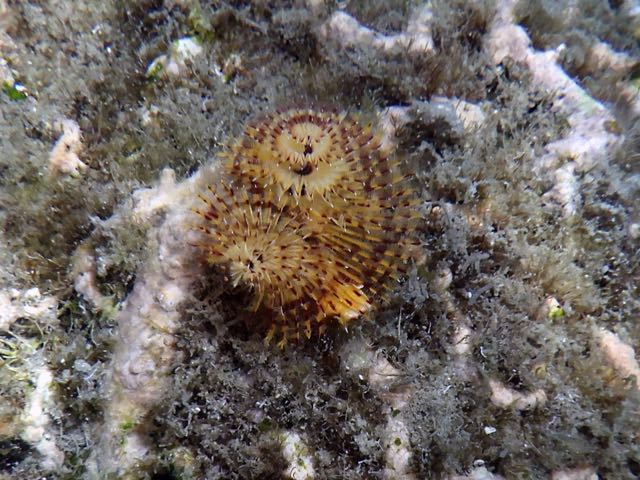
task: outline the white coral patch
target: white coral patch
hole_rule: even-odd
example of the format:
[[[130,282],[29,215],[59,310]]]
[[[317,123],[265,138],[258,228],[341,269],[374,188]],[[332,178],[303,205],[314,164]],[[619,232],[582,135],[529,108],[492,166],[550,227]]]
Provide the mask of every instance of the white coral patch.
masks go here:
[[[79,125],[74,121],[67,119],[60,121],[63,133],[54,146],[50,154],[48,163],[50,172],[54,174],[59,174],[77,176],[87,168],[86,164],[79,159],[78,154],[82,148],[81,135],[81,131]]]
[[[519,392],[509,388],[500,382],[492,379],[488,382],[492,393],[491,398],[492,403],[497,406],[503,408],[514,408],[521,411],[531,410],[542,405],[547,402],[547,397],[544,391],[539,389],[529,393]]]
[[[33,288],[22,292],[16,289],[0,290],[0,331],[8,330],[11,325],[19,318],[24,317],[36,319],[43,321],[43,323],[49,323],[54,321],[56,317],[57,299],[54,297],[42,296],[38,288]]]
[[[46,366],[42,365],[33,372],[35,379],[35,387],[27,401],[27,407],[23,413],[21,420],[24,426],[22,436],[23,440],[33,445],[41,455],[41,467],[46,470],[54,470],[62,466],[64,459],[64,454],[57,446],[52,437],[49,427],[50,419],[47,412],[53,401],[51,387],[53,376],[51,372]]]
[[[284,473],[285,477],[294,480],[312,480],[315,476],[315,472],[313,467],[312,458],[306,445],[302,438],[299,434],[291,432],[287,432],[282,435],[281,441],[282,445],[282,453],[289,465]]]
[[[189,63],[193,63],[197,57],[203,53],[203,48],[197,39],[190,37],[184,37],[173,42],[168,54],[161,55],[154,59],[149,66],[146,73],[147,77],[154,77],[167,75],[173,78],[177,78],[185,75],[188,71],[187,67]]]
[[[603,328],[594,330],[594,334],[599,343],[600,348],[607,360],[613,367],[617,371],[623,376],[629,378],[635,378],[636,387],[640,389],[640,367],[633,348],[622,340],[618,335]]]

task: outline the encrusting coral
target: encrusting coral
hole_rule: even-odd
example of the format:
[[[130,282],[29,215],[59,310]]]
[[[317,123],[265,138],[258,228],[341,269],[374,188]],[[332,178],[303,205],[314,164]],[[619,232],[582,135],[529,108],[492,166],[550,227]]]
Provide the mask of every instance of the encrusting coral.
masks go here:
[[[285,110],[276,112],[248,125],[238,140],[231,144],[224,156],[226,178],[208,188],[208,194],[200,196],[207,208],[196,211],[204,220],[199,229],[209,238],[201,244],[210,263],[225,266],[233,286],[243,285],[255,292],[251,310],[266,309],[272,320],[267,341],[279,332],[281,348],[291,338],[310,337],[315,330],[323,332],[326,319],[336,318],[344,325],[369,311],[391,286],[391,282],[403,273],[414,243],[410,235],[418,219],[413,209],[417,199],[407,182],[411,176],[400,173],[399,160],[391,159],[372,126],[362,126],[353,115],[327,111]]]

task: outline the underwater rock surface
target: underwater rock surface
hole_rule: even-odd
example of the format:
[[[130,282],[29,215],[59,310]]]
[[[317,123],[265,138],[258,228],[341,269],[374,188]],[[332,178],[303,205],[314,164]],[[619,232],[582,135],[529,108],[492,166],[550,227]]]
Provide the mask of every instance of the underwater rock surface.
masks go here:
[[[640,477],[640,205],[640,5],[635,1],[450,1],[148,2],[0,2],[0,223],[0,478],[43,478],[539,479],[632,479]],[[320,336],[282,349],[264,343],[245,290],[230,288],[223,271],[207,264],[196,244],[198,193],[219,182],[223,147],[251,121],[279,108],[309,108],[351,112],[381,133],[380,146],[415,177],[418,250],[381,305],[344,326],[333,324]]]

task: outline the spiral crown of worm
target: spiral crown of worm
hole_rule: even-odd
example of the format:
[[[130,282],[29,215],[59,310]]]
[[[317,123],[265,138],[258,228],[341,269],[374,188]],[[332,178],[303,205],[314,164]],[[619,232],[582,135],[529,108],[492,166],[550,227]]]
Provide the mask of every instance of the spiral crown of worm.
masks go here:
[[[352,114],[306,110],[277,111],[249,124],[239,138],[230,144],[222,155],[224,168],[221,179],[200,196],[205,206],[197,211],[201,218],[199,228],[205,239],[201,245],[209,263],[223,267],[232,286],[247,286],[253,294],[251,310],[267,312],[270,324],[265,341],[278,337],[278,345],[283,348],[289,339],[310,338],[314,332],[323,332],[328,320],[335,319],[344,325],[370,311],[375,304],[383,300],[397,278],[403,274],[415,243],[411,238],[417,217],[413,207],[417,201],[408,181],[410,176],[399,173],[399,161],[391,159],[381,146],[381,139],[371,126],[362,126]]]

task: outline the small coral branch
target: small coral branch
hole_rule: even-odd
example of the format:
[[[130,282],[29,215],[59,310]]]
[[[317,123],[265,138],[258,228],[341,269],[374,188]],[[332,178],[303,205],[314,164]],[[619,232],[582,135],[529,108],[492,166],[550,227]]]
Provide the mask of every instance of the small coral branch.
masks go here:
[[[357,48],[365,50],[373,48],[380,54],[397,53],[407,52],[411,54],[418,54],[422,55],[433,53],[434,48],[430,25],[432,17],[431,7],[428,2],[414,10],[409,20],[405,31],[394,35],[386,35],[375,31],[363,25],[350,15],[341,11],[335,11],[321,28],[321,35],[325,40],[334,42],[344,48]]]
[[[496,65],[509,57],[526,65],[531,73],[533,80],[539,87],[553,93],[554,103],[558,109],[566,115],[571,129],[564,138],[549,143],[546,147],[547,152],[537,160],[535,167],[540,173],[554,179],[555,186],[548,195],[562,205],[565,217],[569,217],[575,214],[580,201],[579,185],[576,173],[588,171],[595,164],[607,158],[612,148],[621,144],[621,138],[606,127],[613,122],[614,118],[607,108],[593,98],[570,77],[558,64],[558,51],[538,51],[533,48],[529,37],[524,29],[515,23],[514,10],[516,2],[512,0],[501,0],[497,5],[497,12],[488,35],[487,48]]]
[[[284,472],[284,477],[293,480],[312,480],[315,476],[315,472],[311,455],[305,441],[298,433],[290,432],[285,432],[280,437],[280,441],[284,458],[288,462],[288,466]]]
[[[390,480],[402,479],[409,480],[416,478],[411,471],[411,462],[412,454],[408,428],[403,413],[413,393],[410,387],[396,387],[397,380],[403,376],[403,372],[394,366],[385,358],[374,351],[361,339],[354,339],[343,347],[341,354],[343,361],[343,368],[348,375],[352,375],[367,381],[372,390],[382,398],[387,405],[385,417],[384,437],[380,439],[385,449],[385,466],[383,478]]]
[[[15,321],[20,318],[30,318],[37,319],[45,324],[55,320],[57,304],[57,298],[50,296],[43,296],[38,288],[33,288],[23,291],[15,289],[0,290],[0,332],[8,330]]]
[[[38,452],[40,467],[46,471],[54,471],[63,465],[65,456],[59,445],[59,440],[51,421],[52,417],[59,408],[55,401],[54,381],[53,374],[47,365],[45,358],[45,350],[42,346],[43,327],[55,325],[58,301],[55,297],[42,295],[37,287],[24,291],[13,289],[0,292],[0,384],[3,398],[0,402],[0,409],[4,409],[3,403],[9,400],[11,390],[22,390],[25,394],[25,405],[23,411],[10,414],[12,421],[3,415],[0,423],[9,423],[11,427],[2,426],[3,434],[13,431]],[[25,336],[11,331],[19,319],[30,319],[40,335],[34,336]]]
[[[626,343],[616,334],[603,328],[594,329],[594,336],[607,362],[619,373],[621,377],[631,380],[631,384],[635,386],[636,389],[640,390],[640,365],[635,354],[633,347]]]
[[[28,397],[28,404],[21,418],[21,423],[25,426],[21,438],[33,445],[41,456],[40,462],[43,469],[50,471],[55,470],[63,465],[65,455],[57,445],[51,424],[50,413],[54,406],[52,389],[53,375],[42,359],[42,357],[32,371],[35,387]]]
[[[68,119],[64,119],[59,123],[63,133],[54,146],[49,155],[49,170],[52,175],[64,175],[77,176],[84,171],[88,167],[85,163],[81,161],[78,155],[82,148],[81,131],[79,125],[74,121]]]
[[[176,356],[173,336],[180,318],[180,307],[191,294],[191,286],[198,269],[185,245],[189,243],[190,222],[189,217],[182,207],[191,201],[193,187],[205,174],[204,168],[199,174],[180,184],[175,184],[173,172],[168,170],[164,172],[160,183],[157,187],[134,192],[135,204],[133,211],[125,210],[115,214],[102,227],[108,229],[126,223],[148,220],[161,212],[166,212],[165,219],[149,231],[148,238],[150,253],[148,261],[137,277],[134,287],[117,316],[118,328],[118,340],[108,371],[106,390],[108,398],[103,424],[99,426],[99,440],[88,463],[90,474],[94,476],[110,474],[125,475],[152,449],[152,444],[145,434],[145,416],[163,398],[167,385],[167,375]]]

